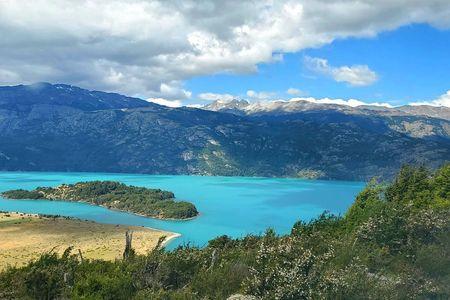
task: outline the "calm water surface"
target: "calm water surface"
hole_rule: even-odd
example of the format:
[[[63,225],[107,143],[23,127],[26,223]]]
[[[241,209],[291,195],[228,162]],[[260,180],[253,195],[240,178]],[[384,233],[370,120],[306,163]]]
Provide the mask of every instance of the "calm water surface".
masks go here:
[[[365,185],[361,182],[331,181],[315,181],[294,179],[230,177],[175,176],[93,173],[0,172],[0,191],[12,189],[31,189],[41,186],[54,186],[64,183],[74,183],[79,181],[106,180],[120,181],[126,184],[154,188],[159,188],[173,191],[178,199],[190,201],[196,205],[201,214],[198,218],[188,221],[163,221],[110,210],[86,204],[40,200],[7,200],[0,197],[0,211],[17,211],[29,213],[56,214],[91,220],[104,223],[145,226],[179,233],[183,236],[170,243],[169,248],[186,243],[202,246],[213,237],[225,234],[235,237],[240,237],[251,233],[256,234],[264,232],[266,228],[271,227],[281,234],[288,233],[295,222],[300,219],[307,221],[326,211],[342,215],[351,204],[355,196]]]

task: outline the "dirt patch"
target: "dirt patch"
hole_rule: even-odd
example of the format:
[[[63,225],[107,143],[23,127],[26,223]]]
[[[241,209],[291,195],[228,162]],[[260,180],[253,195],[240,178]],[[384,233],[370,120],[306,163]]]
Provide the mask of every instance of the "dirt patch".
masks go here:
[[[14,266],[20,266],[37,257],[41,254],[52,250],[61,253],[71,245],[77,253],[79,248],[85,258],[91,258],[109,260],[120,259],[124,250],[125,240],[125,233],[128,229],[133,231],[133,247],[137,253],[142,254],[149,252],[155,247],[160,237],[165,236],[167,240],[179,235],[175,233],[167,232],[141,227],[103,224],[87,221],[72,219],[40,217],[36,215],[16,213],[0,213],[0,271],[9,265]]]

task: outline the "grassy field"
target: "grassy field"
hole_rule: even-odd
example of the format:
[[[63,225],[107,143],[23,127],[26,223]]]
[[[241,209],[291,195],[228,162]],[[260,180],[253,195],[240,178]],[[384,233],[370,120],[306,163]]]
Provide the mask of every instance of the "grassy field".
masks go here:
[[[17,213],[0,213],[0,271],[8,266],[20,266],[32,259],[39,257],[43,252],[54,251],[61,253],[69,246],[73,246],[75,254],[80,249],[84,258],[92,258],[110,260],[122,257],[125,243],[125,233],[128,229],[133,231],[133,247],[137,253],[143,254],[153,249],[161,236],[166,236],[166,240],[176,237],[175,233],[160,231],[141,227],[101,224],[93,222],[72,219],[40,217],[36,215]]]

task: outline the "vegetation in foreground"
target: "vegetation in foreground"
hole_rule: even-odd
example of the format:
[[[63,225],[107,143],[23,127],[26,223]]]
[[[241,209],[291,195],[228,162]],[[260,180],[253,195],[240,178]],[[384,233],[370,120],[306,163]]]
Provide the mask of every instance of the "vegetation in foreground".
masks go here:
[[[290,235],[278,236],[270,229],[262,236],[250,236],[240,239],[231,239],[225,236],[210,241],[207,247],[201,249],[185,246],[169,252],[160,247],[145,255],[126,255],[127,259],[110,262],[95,260],[80,260],[68,251],[61,256],[50,253],[22,268],[10,269],[0,275],[0,298],[41,299],[68,298],[81,299],[224,299],[236,293],[267,299],[447,299],[450,295],[450,163],[432,174],[423,168],[403,167],[393,182],[387,186],[371,182],[357,197],[354,203],[345,215],[341,217],[324,214],[314,221],[296,223]]]
[[[197,216],[198,212],[195,206],[191,203],[183,201],[174,201],[174,193],[157,189],[150,189],[142,187],[128,186],[122,183],[110,181],[92,181],[90,182],[81,182],[74,184],[64,184],[55,188],[49,187],[40,187],[32,191],[22,190],[11,190],[2,193],[2,196],[11,199],[42,199],[72,201],[80,201],[111,208],[157,218],[168,219],[187,219]]]
[[[39,258],[42,253],[53,251],[61,255],[68,247],[73,246],[74,254],[81,250],[83,258],[91,258],[109,260],[113,260],[123,257],[124,234],[128,231],[133,232],[133,245],[136,253],[145,254],[156,246],[159,239],[164,236],[171,239],[175,234],[170,232],[166,232],[142,227],[104,224],[64,217],[33,215],[21,213],[0,212],[0,271],[6,269],[8,265],[13,266],[22,266],[27,264],[30,260]]]

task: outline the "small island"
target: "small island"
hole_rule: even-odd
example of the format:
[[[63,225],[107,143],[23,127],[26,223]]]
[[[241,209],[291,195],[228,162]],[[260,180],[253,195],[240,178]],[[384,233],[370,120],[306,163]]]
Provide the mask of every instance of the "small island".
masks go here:
[[[92,181],[90,182],[81,182],[73,184],[64,184],[54,188],[50,187],[39,187],[31,191],[21,189],[2,192],[2,196],[9,199],[39,199],[69,201],[84,202],[109,208],[133,213],[149,217],[163,219],[172,219],[183,220],[192,218],[198,215],[196,207],[191,203],[183,201],[175,201],[175,197],[172,192],[156,189],[152,189],[141,187],[129,186],[119,182],[109,181]]]

